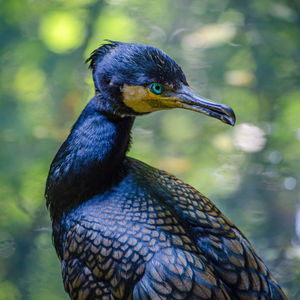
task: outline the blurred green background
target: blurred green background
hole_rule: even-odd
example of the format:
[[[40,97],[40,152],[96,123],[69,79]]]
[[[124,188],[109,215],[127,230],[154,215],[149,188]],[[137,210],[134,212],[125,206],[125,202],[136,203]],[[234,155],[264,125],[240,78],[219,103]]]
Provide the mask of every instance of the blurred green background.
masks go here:
[[[106,39],[151,44],[164,50],[182,66],[192,87],[202,95],[233,107],[237,116],[237,125],[233,128],[213,119],[188,111],[176,110],[151,114],[137,119],[133,132],[133,144],[130,155],[157,167],[168,170],[206,194],[248,237],[291,299],[300,299],[300,184],[299,180],[300,160],[300,5],[299,1],[244,0],[170,0],[166,1],[130,0],[50,0],[2,0],[0,6],[0,183],[0,300],[26,299],[43,300],[68,298],[63,289],[60,271],[60,265],[51,242],[50,222],[43,195],[48,168],[53,157],[79,113],[93,94],[91,75],[84,62],[90,52]]]

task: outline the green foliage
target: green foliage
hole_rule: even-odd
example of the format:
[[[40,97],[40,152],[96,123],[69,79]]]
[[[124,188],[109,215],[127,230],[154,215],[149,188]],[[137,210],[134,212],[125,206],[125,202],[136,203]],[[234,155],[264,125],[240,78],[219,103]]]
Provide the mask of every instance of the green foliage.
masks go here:
[[[43,195],[44,186],[50,163],[59,146],[65,138],[72,124],[93,93],[91,74],[83,63],[88,54],[105,39],[152,44],[165,50],[181,64],[191,85],[202,95],[233,107],[238,117],[235,129],[193,112],[176,110],[156,113],[137,119],[133,133],[133,144],[130,155],[173,173],[194,186],[213,200],[251,240],[291,299],[300,299],[300,193],[299,189],[300,151],[300,85],[299,70],[300,26],[299,5],[295,1],[255,0],[251,1],[231,0],[226,1],[170,0],[161,1],[131,0],[79,0],[73,1],[61,0],[45,1],[14,0],[2,2],[0,10],[0,60],[1,64],[0,83],[0,267],[0,299],[67,299],[62,286],[59,263],[52,245],[50,222]]]

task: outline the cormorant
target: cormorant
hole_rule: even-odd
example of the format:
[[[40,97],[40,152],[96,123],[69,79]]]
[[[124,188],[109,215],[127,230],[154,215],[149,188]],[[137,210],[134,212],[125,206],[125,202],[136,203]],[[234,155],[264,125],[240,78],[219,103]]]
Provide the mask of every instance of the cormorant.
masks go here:
[[[155,111],[176,108],[193,110],[218,119],[233,126],[236,118],[232,109],[222,104],[218,104],[197,96],[189,86],[182,70],[175,61],[162,51],[152,46],[111,41],[96,49],[88,59],[92,73],[96,92],[79,117],[66,140],[59,149],[50,167],[45,194],[52,220],[54,246],[61,261],[64,286],[71,299],[232,299],[286,299],[285,295],[245,236],[224,216],[212,202],[192,187],[166,172],[154,168],[142,162],[126,156],[130,143],[130,133],[135,117]]]

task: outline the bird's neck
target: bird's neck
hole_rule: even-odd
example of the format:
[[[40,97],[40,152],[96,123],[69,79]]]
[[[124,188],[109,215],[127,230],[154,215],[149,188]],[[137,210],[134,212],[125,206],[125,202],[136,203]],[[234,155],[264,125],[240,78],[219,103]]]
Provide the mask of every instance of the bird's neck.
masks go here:
[[[47,203],[50,207],[50,211],[52,218],[59,218],[62,213],[83,202],[95,195],[103,192],[118,181],[124,174],[122,164],[130,143],[130,132],[134,119],[129,117],[120,118],[105,114],[101,107],[101,100],[95,97],[88,104],[73,127],[70,134],[57,153],[51,165],[46,188],[46,195]]]

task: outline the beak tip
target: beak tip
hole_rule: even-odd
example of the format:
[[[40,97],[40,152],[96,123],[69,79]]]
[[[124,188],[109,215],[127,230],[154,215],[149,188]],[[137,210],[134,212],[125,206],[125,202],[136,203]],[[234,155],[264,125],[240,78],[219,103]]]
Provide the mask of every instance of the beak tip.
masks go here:
[[[222,119],[223,122],[229,125],[234,126],[235,124],[235,120],[236,122],[235,118],[230,117],[228,116],[224,116]]]
[[[236,122],[236,118],[234,114],[233,115],[230,119],[230,125],[233,126],[234,126]]]
[[[222,118],[221,120],[225,123],[229,125],[234,126],[236,122],[236,117],[234,112],[230,107],[226,106],[225,107],[224,111],[225,113]]]
[[[235,125],[236,119],[234,111],[228,106],[223,104],[219,104],[211,101],[207,99],[197,96],[194,91],[187,86],[183,86],[181,90],[175,95],[177,100],[181,105],[177,107],[179,107],[199,112],[204,114],[218,119],[224,123],[233,126]]]

